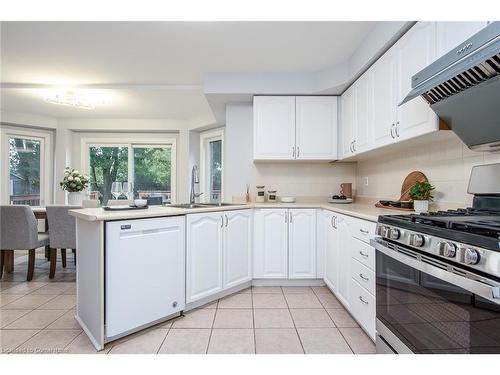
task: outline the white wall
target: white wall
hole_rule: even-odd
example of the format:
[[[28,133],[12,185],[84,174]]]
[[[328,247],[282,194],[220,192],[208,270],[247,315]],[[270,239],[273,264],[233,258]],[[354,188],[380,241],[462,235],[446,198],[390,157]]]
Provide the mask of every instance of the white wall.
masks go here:
[[[402,183],[407,174],[414,170],[420,170],[427,176],[431,184],[436,186],[435,200],[439,203],[450,204],[457,204],[462,207],[471,205],[472,197],[467,192],[468,182],[472,166],[490,163],[500,162],[500,153],[482,153],[469,150],[454,133],[446,131],[446,137],[440,137],[435,134],[427,143],[407,143],[399,147],[391,147],[383,154],[358,163],[357,170],[357,177],[358,195],[380,199],[395,199],[399,198]],[[369,186],[364,186],[364,177],[368,177]]]
[[[250,184],[252,197],[255,197],[255,185],[264,184],[267,189],[278,189],[278,195],[288,195],[308,197],[314,196],[319,197],[326,197],[338,193],[340,182],[351,182],[355,184],[355,173],[356,167],[354,163],[296,163],[292,162],[280,163],[267,162],[253,164],[253,113],[252,104],[230,103],[226,107],[225,152],[224,161],[225,165],[224,176],[225,183],[224,190],[224,197],[225,201],[231,201],[233,196],[242,197],[245,192],[246,184]]]

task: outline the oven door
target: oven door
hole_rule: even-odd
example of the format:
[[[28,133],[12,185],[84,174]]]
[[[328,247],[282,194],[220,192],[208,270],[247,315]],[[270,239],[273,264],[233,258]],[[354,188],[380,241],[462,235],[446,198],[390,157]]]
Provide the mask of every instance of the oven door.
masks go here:
[[[376,249],[376,284],[377,347],[381,348],[379,352],[390,352],[388,348],[397,353],[500,353],[500,283],[456,267],[381,238],[377,238],[371,242]]]

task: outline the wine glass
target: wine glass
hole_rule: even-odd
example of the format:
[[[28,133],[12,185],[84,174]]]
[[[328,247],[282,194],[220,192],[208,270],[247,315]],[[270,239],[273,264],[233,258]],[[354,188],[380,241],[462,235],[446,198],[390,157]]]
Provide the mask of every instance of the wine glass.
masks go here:
[[[120,182],[113,182],[111,188],[111,193],[115,199],[116,200],[120,197],[123,191],[122,190],[122,183]]]
[[[132,183],[128,182],[123,182],[122,185],[122,189],[123,193],[127,196],[127,199],[133,199],[133,187]]]

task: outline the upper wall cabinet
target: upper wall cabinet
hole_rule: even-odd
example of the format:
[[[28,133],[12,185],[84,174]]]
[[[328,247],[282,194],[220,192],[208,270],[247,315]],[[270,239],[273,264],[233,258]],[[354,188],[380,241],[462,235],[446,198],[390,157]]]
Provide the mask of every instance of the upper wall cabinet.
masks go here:
[[[337,158],[337,97],[321,96],[298,96],[296,99],[296,159],[311,160],[332,160]]]
[[[325,96],[255,96],[254,101],[254,160],[337,160],[337,97]]]

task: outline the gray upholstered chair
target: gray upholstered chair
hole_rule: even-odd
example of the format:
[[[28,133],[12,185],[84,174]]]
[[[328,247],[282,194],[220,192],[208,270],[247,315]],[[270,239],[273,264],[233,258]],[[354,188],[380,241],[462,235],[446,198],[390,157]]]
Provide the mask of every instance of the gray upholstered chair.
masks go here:
[[[35,259],[35,249],[49,245],[48,233],[38,233],[38,224],[31,207],[24,205],[2,205],[0,208],[0,220],[1,224],[0,241],[0,278],[2,277],[4,266],[11,266],[13,263],[13,250],[28,250],[28,260],[27,281],[31,281],[34,273]],[[9,263],[8,265],[5,258],[9,258]],[[10,268],[5,270],[11,272]]]
[[[109,199],[107,202],[107,206],[125,205],[129,205],[133,203],[133,200],[125,199],[121,199],[115,200]]]
[[[92,199],[90,200],[83,200],[82,203],[82,207],[85,208],[96,208],[100,207],[100,201],[96,199]]]
[[[76,219],[68,214],[68,210],[82,208],[79,206],[55,205],[50,205],[46,207],[49,229],[49,241],[50,253],[49,257],[50,263],[50,267],[49,278],[53,278],[55,274],[57,254],[57,249],[60,249],[61,253],[62,263],[64,269],[66,266],[66,249],[72,249],[74,255],[75,265],[76,263]]]

